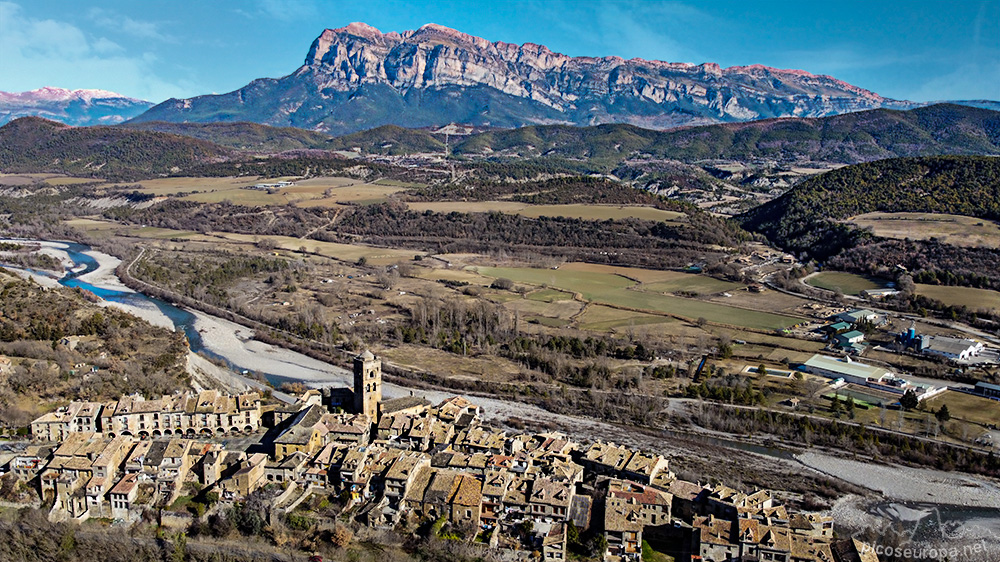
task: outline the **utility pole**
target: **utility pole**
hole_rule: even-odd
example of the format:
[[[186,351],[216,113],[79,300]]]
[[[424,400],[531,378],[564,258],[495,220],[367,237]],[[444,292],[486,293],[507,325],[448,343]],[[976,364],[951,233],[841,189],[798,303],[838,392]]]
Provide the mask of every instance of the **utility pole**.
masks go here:
[[[445,143],[444,156],[446,164],[449,168],[451,173],[451,178],[452,182],[457,181],[456,173],[455,169],[454,164],[449,161],[450,155],[450,134],[446,130],[445,135],[446,139]]]

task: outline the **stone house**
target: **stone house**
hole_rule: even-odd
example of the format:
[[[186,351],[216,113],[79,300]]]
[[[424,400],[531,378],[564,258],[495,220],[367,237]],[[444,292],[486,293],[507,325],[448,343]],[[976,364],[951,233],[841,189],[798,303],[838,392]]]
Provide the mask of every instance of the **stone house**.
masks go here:
[[[138,483],[139,473],[129,473],[122,477],[109,492],[108,496],[111,509],[111,517],[118,519],[127,519],[129,515],[129,511],[135,504],[138,494],[139,487]]]
[[[574,486],[571,482],[554,480],[546,478],[537,478],[532,482],[531,491],[528,497],[528,514],[532,519],[549,523],[567,520],[574,493]]]

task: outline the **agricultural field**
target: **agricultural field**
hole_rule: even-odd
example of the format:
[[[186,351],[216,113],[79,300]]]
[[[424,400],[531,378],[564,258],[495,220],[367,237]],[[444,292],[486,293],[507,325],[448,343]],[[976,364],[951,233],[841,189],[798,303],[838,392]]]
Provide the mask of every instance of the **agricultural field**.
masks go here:
[[[85,218],[74,218],[63,221],[66,225],[88,233],[92,236],[98,235],[119,229],[122,226],[114,222]]]
[[[554,287],[580,294],[585,300],[596,303],[681,317],[693,320],[703,318],[710,322],[764,330],[780,329],[797,324],[800,320],[790,316],[737,308],[703,301],[633,290],[636,282],[623,276],[607,272],[575,270],[568,267],[556,269],[487,267],[471,268],[480,274],[496,278],[508,278],[515,282]]]
[[[917,284],[916,289],[917,294],[931,298],[952,306],[965,306],[972,310],[987,309],[1000,310],[1000,292],[984,289],[965,287]]]
[[[304,248],[307,252],[347,262],[356,262],[363,257],[369,265],[388,265],[413,259],[415,253],[411,250],[407,250],[325,242],[308,239],[280,236],[267,236],[266,238],[275,244],[277,248],[290,251],[298,251]],[[245,243],[255,243],[262,238],[257,236],[231,233],[214,233],[213,235],[227,240]]]
[[[951,417],[973,423],[982,424],[995,424],[1000,422],[1000,401],[992,400],[987,398],[949,390],[937,396],[928,399],[926,404],[928,409],[936,411],[946,403]]]
[[[622,206],[571,204],[561,205],[534,205],[512,201],[488,201],[450,202],[412,202],[407,204],[410,209],[420,212],[428,210],[441,213],[458,212],[500,212],[510,214],[517,214],[531,218],[537,218],[541,216],[576,218],[587,220],[599,220],[633,218],[645,220],[678,223],[683,213],[669,211],[643,206]]]
[[[525,298],[520,299],[513,299],[504,303],[505,308],[520,312],[523,318],[538,317],[543,317],[553,319],[562,319],[568,324],[571,318],[582,310],[585,304],[579,301],[571,300],[563,300],[547,302]]]
[[[408,189],[413,189],[426,187],[426,184],[415,183],[383,178],[372,182],[374,185],[383,186],[398,187]]]
[[[61,174],[41,173],[28,173],[16,174],[0,173],[0,185],[11,186],[18,186],[31,185],[43,182],[53,186],[62,186],[98,182],[103,181],[98,179],[69,177]]]
[[[932,238],[936,238],[945,243],[958,246],[1000,248],[1000,225],[988,220],[959,215],[902,212],[896,213],[875,212],[859,215],[846,221],[863,228],[871,228],[875,235],[888,238],[924,240]]]
[[[560,266],[560,270],[567,271],[600,273],[620,276],[638,283],[657,283],[673,281],[682,276],[696,276],[675,271],[604,265],[578,262],[572,262]]]
[[[164,178],[145,180],[135,183],[122,185],[122,187],[158,196],[169,196],[194,192],[230,191],[260,183],[258,178],[208,177],[177,177],[175,178]]]
[[[666,316],[647,314],[598,305],[588,305],[585,311],[576,319],[579,329],[594,331],[615,331],[615,329],[652,325],[674,324],[669,331],[674,334],[674,328],[683,325],[682,321]]]
[[[674,278],[651,283],[645,283],[640,288],[645,291],[669,293],[678,292],[687,292],[702,295],[738,290],[745,286],[740,283],[724,281],[707,276],[676,272],[664,272],[668,273],[675,273]]]
[[[193,231],[185,231],[154,227],[142,227],[140,228],[131,228],[126,231],[127,235],[135,237],[151,239],[182,239],[187,240],[202,236],[198,233]]]
[[[471,271],[461,269],[439,268],[430,268],[422,267],[417,270],[415,274],[419,278],[436,281],[441,280],[481,285],[489,285],[491,280]]]
[[[803,305],[812,302],[803,298],[776,291],[769,290],[759,293],[751,292],[747,290],[729,290],[729,298],[718,292],[707,297],[708,301],[738,308],[745,308],[796,315],[800,315],[804,313]]]
[[[526,295],[526,299],[542,302],[550,303],[565,300],[572,300],[574,295],[568,292],[551,289],[542,289]]]
[[[379,182],[373,183],[365,183],[356,179],[333,177],[323,177],[304,180],[293,186],[281,190],[282,193],[295,194],[297,188],[303,193],[315,194],[320,193],[321,197],[300,199],[297,206],[310,207],[320,206],[333,207],[347,203],[358,204],[370,204],[384,202],[392,195],[409,188],[404,185],[396,185]]]
[[[63,176],[56,176],[56,177],[45,178],[45,182],[53,186],[63,186],[83,184],[93,183],[101,180],[96,180],[89,178],[82,178]]]
[[[816,274],[809,277],[804,281],[808,284],[815,287],[832,291],[839,291],[845,295],[858,296],[862,290],[884,288],[885,284],[866,277],[854,274],[842,272],[835,272],[829,271]]]
[[[149,180],[123,186],[142,192],[159,196],[178,196],[187,200],[205,203],[214,203],[229,201],[235,204],[255,206],[295,204],[302,206],[319,206],[334,207],[347,203],[364,204],[385,201],[387,197],[406,188],[399,186],[369,184],[356,179],[340,177],[325,177],[300,180],[291,177],[273,178],[226,178],[165,178]],[[295,181],[294,185],[270,190],[245,189],[259,183],[274,183],[280,181]]]

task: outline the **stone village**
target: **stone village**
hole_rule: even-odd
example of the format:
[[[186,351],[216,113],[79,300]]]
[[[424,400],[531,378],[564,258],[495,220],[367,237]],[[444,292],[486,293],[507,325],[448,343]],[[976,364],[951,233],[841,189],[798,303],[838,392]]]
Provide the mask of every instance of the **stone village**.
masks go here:
[[[111,519],[126,525],[159,510],[161,524],[187,525],[183,517],[166,517],[164,508],[192,490],[214,490],[220,504],[242,501],[257,490],[270,485],[282,491],[273,501],[272,513],[287,513],[311,494],[339,494],[355,524],[408,530],[426,521],[444,521],[512,559],[566,560],[569,535],[587,531],[598,537],[606,561],[639,561],[644,540],[682,561],[721,561],[745,559],[779,562],[822,562],[868,560],[855,540],[835,542],[831,515],[790,512],[766,490],[741,491],[722,485],[709,486],[677,479],[664,457],[604,442],[582,445],[559,433],[511,434],[483,424],[479,407],[458,396],[434,405],[417,396],[382,400],[381,361],[367,350],[354,359],[354,388],[309,389],[291,406],[266,405],[254,391],[234,396],[210,390],[151,399],[131,395],[109,403],[74,402],[31,423],[33,442],[6,463],[5,475],[35,489],[53,520]],[[252,443],[243,450],[229,450],[219,438]]]

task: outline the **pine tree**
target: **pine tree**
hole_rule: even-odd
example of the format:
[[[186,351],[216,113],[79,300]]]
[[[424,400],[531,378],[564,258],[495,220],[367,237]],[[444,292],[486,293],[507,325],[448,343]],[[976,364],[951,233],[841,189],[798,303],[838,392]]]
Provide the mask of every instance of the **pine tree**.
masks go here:
[[[939,422],[944,423],[951,419],[950,413],[946,404],[943,404],[936,413],[935,416]]]

